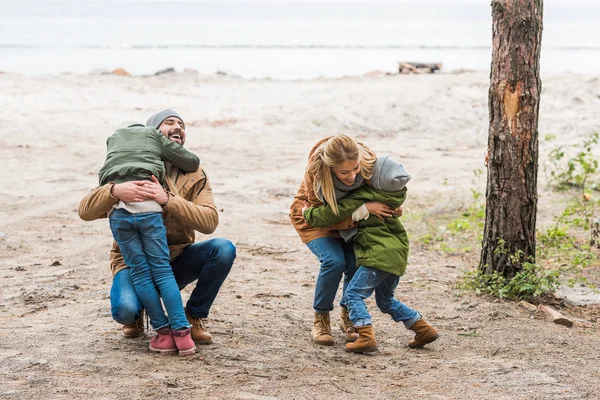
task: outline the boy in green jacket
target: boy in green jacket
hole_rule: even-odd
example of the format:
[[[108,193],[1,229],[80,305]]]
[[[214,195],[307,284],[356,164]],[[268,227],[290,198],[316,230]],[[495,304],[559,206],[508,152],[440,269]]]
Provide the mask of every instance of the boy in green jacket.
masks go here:
[[[136,293],[148,315],[152,326],[157,333],[151,340],[149,346],[152,351],[162,353],[179,352],[179,355],[195,354],[195,345],[190,335],[190,325],[186,317],[180,293],[170,265],[170,258],[161,206],[155,199],[136,202],[117,202],[109,215],[110,226],[114,239],[118,244],[125,262],[131,269],[131,275]],[[129,124],[125,127],[118,129],[107,140],[107,154],[105,163],[99,174],[100,186],[109,182],[120,183],[131,181],[150,180],[163,182],[165,177],[164,162],[170,163],[183,171],[192,172],[199,168],[199,158],[179,144],[164,137],[158,129],[140,124]],[[166,309],[166,316],[161,303],[161,296]]]
[[[358,232],[354,238],[354,250],[359,267],[345,293],[345,303],[348,308],[350,319],[359,334],[359,340],[346,344],[345,349],[350,352],[373,352],[378,350],[372,325],[372,320],[364,301],[375,291],[376,302],[381,311],[388,314],[397,322],[402,321],[407,329],[413,330],[416,334],[415,339],[408,344],[410,348],[419,348],[436,340],[439,336],[436,329],[428,324],[419,313],[399,301],[394,295],[400,277],[405,274],[409,246],[407,234],[398,217],[392,216],[382,220],[375,216],[367,214],[358,218]],[[396,170],[406,173],[400,164],[389,158],[377,160],[374,171],[378,179],[372,179],[373,186],[365,185],[337,202],[338,214],[336,215],[330,205],[309,208],[304,211],[304,217],[308,224],[315,227],[329,226],[337,223],[350,216],[356,219],[357,213],[367,201],[375,201],[384,203],[394,210],[403,204],[406,198],[406,186],[398,190],[398,185],[385,184],[385,178],[394,176]]]

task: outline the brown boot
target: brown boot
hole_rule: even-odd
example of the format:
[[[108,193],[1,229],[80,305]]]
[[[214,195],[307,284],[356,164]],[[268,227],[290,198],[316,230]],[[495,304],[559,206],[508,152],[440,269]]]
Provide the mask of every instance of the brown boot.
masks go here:
[[[141,335],[144,329],[144,324],[143,320],[144,316],[144,310],[141,315],[133,324],[127,324],[123,325],[122,330],[123,336],[127,338],[135,338]]]
[[[342,307],[340,317],[340,329],[345,335],[345,339],[346,343],[355,341],[360,337],[349,318],[348,310],[346,307]]]
[[[374,332],[372,325],[366,325],[368,326],[358,327],[355,328],[359,334],[359,338],[354,342],[347,343],[345,346],[345,350],[349,352],[360,353],[370,353],[378,351],[377,345]]]
[[[331,333],[330,320],[329,313],[315,313],[315,317],[313,327],[311,333],[313,342],[320,345],[325,345],[330,346],[334,345],[334,341],[333,337]]]
[[[188,322],[192,325],[191,330],[191,336],[193,341],[198,344],[204,345],[208,345],[212,343],[212,336],[206,329],[204,325],[204,321],[202,319],[191,316],[187,311],[185,311]]]
[[[407,344],[412,349],[417,348],[421,348],[425,345],[434,341],[439,337],[437,330],[426,322],[425,320],[421,318],[413,324],[411,328],[416,334],[413,340]]]

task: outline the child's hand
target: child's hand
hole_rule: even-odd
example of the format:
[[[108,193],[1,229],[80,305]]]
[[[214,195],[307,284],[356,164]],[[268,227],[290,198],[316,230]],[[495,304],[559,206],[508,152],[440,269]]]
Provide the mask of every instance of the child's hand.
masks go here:
[[[375,201],[371,201],[366,203],[365,203],[370,215],[374,215],[383,221],[387,218],[393,216],[395,210],[390,207],[386,204]]]
[[[310,204],[309,203],[305,201],[306,202],[303,202],[302,210],[301,210],[303,215],[305,211],[309,208],[310,208]]]
[[[401,206],[400,206],[394,210],[393,215],[397,217],[401,217],[403,214],[403,210]]]

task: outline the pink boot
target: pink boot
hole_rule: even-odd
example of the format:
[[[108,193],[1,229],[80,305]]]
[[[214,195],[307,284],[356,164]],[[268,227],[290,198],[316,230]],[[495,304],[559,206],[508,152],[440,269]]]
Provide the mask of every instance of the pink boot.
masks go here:
[[[157,352],[163,354],[172,353],[177,351],[176,343],[173,337],[169,328],[162,328],[157,330],[157,334],[150,340],[149,349],[154,352]]]
[[[190,330],[189,328],[178,330],[171,330],[171,333],[174,340],[180,356],[192,355],[195,354],[196,346],[194,342],[191,337]]]

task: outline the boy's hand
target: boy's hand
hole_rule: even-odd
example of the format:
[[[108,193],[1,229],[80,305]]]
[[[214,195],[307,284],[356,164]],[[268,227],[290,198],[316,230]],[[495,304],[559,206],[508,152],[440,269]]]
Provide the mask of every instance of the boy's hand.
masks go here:
[[[370,201],[365,204],[370,215],[374,215],[381,220],[384,221],[385,219],[394,215],[395,210],[383,203],[375,201]]]
[[[304,201],[303,203],[302,210],[301,209],[302,215],[303,215],[305,211],[309,208],[310,208],[310,204],[308,202]]]

